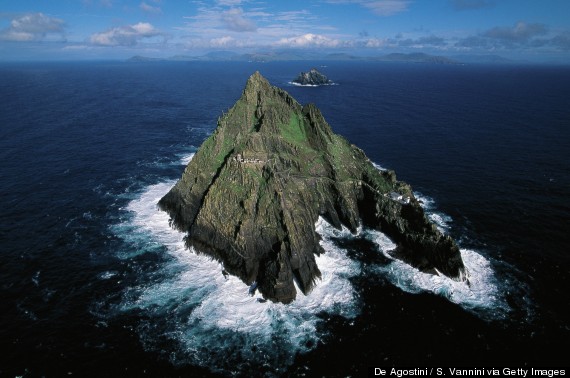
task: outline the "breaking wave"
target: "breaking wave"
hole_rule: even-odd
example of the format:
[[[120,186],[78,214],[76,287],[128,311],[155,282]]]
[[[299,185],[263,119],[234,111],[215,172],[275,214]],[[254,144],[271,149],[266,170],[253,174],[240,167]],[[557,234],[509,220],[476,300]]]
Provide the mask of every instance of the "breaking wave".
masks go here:
[[[291,81],[289,81],[288,84],[291,85],[301,87],[314,87],[329,86],[333,86],[340,85],[337,83],[331,83],[315,85],[307,84],[302,84]]]
[[[442,275],[436,275],[424,273],[401,261],[394,259],[390,264],[376,267],[377,272],[387,277],[391,283],[406,292],[412,293],[429,292],[446,298],[450,301],[459,305],[465,309],[489,320],[506,318],[510,309],[499,289],[499,283],[496,278],[493,270],[490,261],[475,251],[461,248],[461,256],[465,266],[470,275],[468,284],[464,282],[459,282]],[[391,258],[387,253],[386,257]]]
[[[330,237],[350,239],[364,238],[375,244],[377,253],[381,253],[388,263],[376,264],[372,267],[371,271],[388,279],[391,283],[405,292],[412,293],[430,292],[443,297],[469,311],[489,320],[505,318],[510,309],[501,291],[490,261],[475,251],[467,249],[460,249],[461,256],[465,266],[470,275],[469,283],[456,281],[443,275],[435,275],[422,272],[406,263],[393,257],[390,252],[397,247],[386,235],[379,231],[366,228],[353,235],[348,230],[336,231],[331,225],[320,219],[317,229],[323,238],[323,245],[327,252],[333,244]]]
[[[195,154],[195,152],[191,152],[191,153],[180,154],[179,157],[179,163],[183,165],[186,165],[191,161]]]
[[[375,265],[368,271],[385,277],[393,284],[408,293],[432,292],[484,317],[501,318],[509,309],[500,296],[496,280],[489,261],[473,250],[461,250],[462,257],[471,275],[470,285],[441,276],[426,274],[392,257],[389,253],[395,246],[390,239],[378,231],[360,228],[355,236],[347,229],[337,230],[320,217],[315,226],[322,238],[321,243],[325,253],[315,258],[323,277],[308,297],[298,292],[297,300],[288,305],[266,301],[259,295],[249,296],[248,286],[236,277],[223,275],[220,263],[186,248],[183,241],[184,234],[171,228],[168,215],[157,208],[157,203],[176,182],[172,180],[149,186],[123,209],[128,215],[124,221],[112,227],[113,231],[126,242],[127,250],[116,253],[121,259],[131,260],[145,253],[167,254],[168,258],[157,266],[156,271],[138,279],[136,283],[126,288],[116,309],[118,313],[141,312],[145,315],[139,328],[140,338],[147,349],[161,351],[169,344],[168,357],[175,364],[197,364],[218,372],[243,371],[254,366],[264,375],[279,375],[279,368],[292,364],[296,354],[311,350],[325,339],[326,333],[318,324],[329,316],[338,315],[350,320],[358,317],[361,307],[357,290],[349,279],[362,273],[362,266],[356,259],[349,257],[347,249],[334,242],[339,239],[349,240],[363,238],[373,243],[388,263]],[[436,214],[443,220],[437,225],[445,230],[449,221],[444,215],[433,212],[433,199],[416,194],[432,220]],[[179,164],[188,164],[194,154],[179,155]],[[99,279],[110,279],[117,272],[104,272]]]
[[[317,324],[329,315],[339,315],[351,320],[359,314],[355,291],[348,279],[357,273],[358,264],[348,258],[342,249],[325,246],[327,253],[315,258],[323,277],[309,296],[305,296],[299,292],[295,301],[288,305],[263,301],[260,295],[250,296],[246,285],[238,278],[231,276],[224,277],[221,264],[206,256],[185,248],[183,241],[184,234],[170,228],[168,215],[157,208],[156,203],[174,185],[175,181],[167,181],[150,186],[124,208],[131,215],[124,223],[112,229],[126,241],[143,247],[143,251],[158,253],[157,244],[165,247],[170,259],[159,269],[165,273],[126,289],[121,303],[118,307],[118,312],[142,311],[151,319],[140,329],[140,337],[147,348],[158,348],[163,338],[178,345],[168,356],[173,363],[193,363],[218,371],[239,370],[240,363],[254,364],[270,375],[279,373],[276,367],[291,365],[296,353],[307,351],[315,347],[324,335],[317,332]],[[119,253],[120,258],[131,259],[141,252],[135,252],[131,254]],[[317,228],[326,235],[328,228],[323,224],[317,224]],[[181,158],[184,162],[189,161],[191,156]],[[106,279],[111,274],[104,274],[101,278]]]
[[[429,220],[435,224],[439,231],[445,234],[449,231],[452,218],[449,216],[436,210],[435,202],[433,198],[424,195],[418,192],[414,192],[414,195],[419,202],[421,206],[424,210]]]

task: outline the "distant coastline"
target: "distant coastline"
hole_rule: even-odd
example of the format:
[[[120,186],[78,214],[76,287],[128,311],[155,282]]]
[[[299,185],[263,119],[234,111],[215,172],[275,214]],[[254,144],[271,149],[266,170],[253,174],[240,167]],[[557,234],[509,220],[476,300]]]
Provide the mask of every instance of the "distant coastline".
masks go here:
[[[474,63],[485,64],[508,64],[521,63],[496,55],[472,55],[444,56],[421,53],[392,53],[384,55],[372,56],[360,56],[343,53],[319,54],[305,51],[297,52],[285,51],[252,53],[240,54],[229,51],[217,51],[198,56],[182,55],[176,55],[164,58],[150,57],[138,55],[128,58],[127,61],[132,62],[188,61],[199,61],[212,62],[217,61],[254,62],[295,61],[315,60],[330,61],[352,61],[375,62],[400,62],[419,63],[442,64],[470,64]]]

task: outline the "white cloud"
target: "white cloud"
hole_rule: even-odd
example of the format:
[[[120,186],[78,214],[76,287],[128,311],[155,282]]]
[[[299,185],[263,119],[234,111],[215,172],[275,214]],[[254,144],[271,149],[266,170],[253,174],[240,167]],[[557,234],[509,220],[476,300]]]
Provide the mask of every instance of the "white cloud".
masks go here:
[[[139,6],[141,10],[142,10],[149,13],[157,14],[162,13],[162,11],[160,7],[150,5],[143,1]]]
[[[10,26],[0,32],[0,40],[23,42],[28,41],[36,41],[55,38],[59,40],[64,40],[65,22],[60,19],[47,16],[42,13],[28,13],[15,18],[10,22]]]
[[[244,11],[240,8],[233,8],[229,10],[222,13],[221,19],[227,29],[238,32],[242,32],[255,31],[257,27],[254,22],[244,17]]]
[[[276,45],[295,48],[300,47],[338,47],[342,42],[337,39],[332,39],[328,37],[321,35],[308,33],[300,36],[286,38],[282,38],[276,42]]]
[[[395,45],[401,47],[421,48],[430,47],[444,47],[447,43],[445,38],[433,35],[425,36],[414,39],[410,38],[405,39],[397,38],[390,41]]]
[[[328,3],[337,4],[358,4],[370,10],[376,14],[382,16],[390,16],[407,10],[412,0],[327,0]]]
[[[383,39],[372,38],[367,40],[366,40],[363,45],[368,48],[377,48],[385,46],[387,42]]]
[[[233,7],[228,8],[217,5],[211,6],[201,3],[196,14],[184,17],[187,21],[186,26],[175,29],[185,32],[184,38],[184,46],[189,49],[194,48],[224,47],[247,48],[261,48],[294,46],[299,47],[332,47],[341,45],[342,36],[335,35],[337,29],[322,22],[319,17],[304,9],[271,13],[265,8],[256,7],[252,8],[237,8],[233,6],[239,2],[226,1],[222,2]],[[244,4],[245,0],[239,3]]]
[[[223,6],[236,6],[241,4],[245,1],[241,0],[217,0],[217,4]]]
[[[106,46],[132,46],[137,44],[141,39],[154,37],[163,35],[149,23],[140,22],[136,24],[118,27],[113,28],[104,32],[92,34],[90,40],[91,44]]]
[[[473,10],[492,7],[495,5],[495,1],[485,0],[450,0],[451,4],[454,9],[459,11],[468,10]]]
[[[209,42],[209,46],[214,47],[227,47],[234,46],[235,44],[235,39],[229,36],[223,36],[225,37],[215,38],[210,40]]]
[[[226,36],[217,37],[208,39],[199,37],[197,38],[187,38],[181,46],[187,49],[211,49],[242,48],[260,47],[258,42],[253,40],[247,39],[237,39],[231,36],[226,35]]]
[[[306,19],[312,16],[309,14],[311,13],[306,10],[301,10],[297,11],[285,11],[275,15],[274,19],[276,20],[289,22],[290,21],[294,21],[292,22],[298,21],[301,19]]]
[[[92,46],[84,45],[67,45],[63,47],[62,50],[74,51],[81,50],[89,50],[93,48]]]
[[[491,38],[519,42],[527,41],[533,37],[545,34],[547,31],[545,25],[537,23],[528,23],[521,21],[510,27],[496,27],[491,29],[484,33],[484,36]]]
[[[549,31],[546,25],[538,23],[528,23],[520,21],[513,26],[506,27],[500,26],[495,27],[477,35],[473,35],[459,40],[455,45],[459,48],[495,50],[504,49],[536,49],[548,45],[552,40],[548,38]]]
[[[400,0],[384,0],[382,1],[374,1],[366,2],[362,3],[363,6],[371,10],[375,13],[381,16],[390,16],[404,11],[408,8],[410,1]]]
[[[96,0],[98,1],[90,0],[82,0],[82,4],[85,6],[91,7],[92,6],[99,6],[107,8],[111,8],[113,7],[113,3],[112,0]]]

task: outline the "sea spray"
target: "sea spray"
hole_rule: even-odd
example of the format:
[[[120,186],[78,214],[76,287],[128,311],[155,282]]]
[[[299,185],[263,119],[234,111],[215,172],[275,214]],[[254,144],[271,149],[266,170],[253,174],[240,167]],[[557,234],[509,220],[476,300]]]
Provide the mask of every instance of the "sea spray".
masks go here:
[[[358,315],[358,307],[354,289],[349,281],[350,277],[358,273],[358,263],[346,258],[346,252],[328,243],[328,234],[335,229],[320,219],[316,227],[324,236],[323,244],[327,252],[316,258],[323,276],[309,296],[300,294],[294,302],[288,305],[263,300],[259,293],[251,297],[248,293],[248,286],[236,277],[222,275],[223,266],[206,256],[185,248],[183,240],[184,235],[170,227],[168,214],[157,209],[156,202],[174,183],[170,181],[150,186],[125,208],[131,215],[128,221],[129,237],[147,237],[149,243],[160,243],[166,247],[166,252],[172,257],[160,270],[174,274],[158,274],[159,278],[127,288],[119,312],[141,311],[162,325],[160,331],[154,326],[148,325],[140,328],[141,338],[147,347],[153,348],[159,338],[173,339],[179,347],[171,355],[173,362],[215,366],[225,360],[232,359],[230,352],[242,345],[249,345],[250,349],[245,351],[249,363],[262,365],[267,364],[278,366],[291,364],[296,353],[307,351],[316,346],[323,334],[318,333],[316,324],[323,319],[317,315],[322,313],[335,314],[350,319]],[[244,361],[237,359],[233,363],[237,366]],[[190,355],[181,351],[193,351]],[[251,348],[260,352],[252,352]]]
[[[347,249],[340,247],[336,241],[340,240],[353,241],[359,238],[369,240],[387,260],[386,264],[375,264],[366,271],[386,277],[392,284],[409,293],[432,292],[484,317],[502,318],[509,308],[501,299],[490,262],[473,250],[461,250],[462,255],[472,275],[470,285],[444,277],[424,273],[392,257],[390,253],[396,246],[387,236],[378,231],[360,227],[354,235],[345,226],[338,230],[320,217],[314,227],[321,238],[320,244],[326,252],[315,258],[323,276],[308,296],[300,294],[294,302],[287,305],[265,301],[259,293],[250,295],[246,284],[236,277],[222,274],[223,267],[219,262],[184,246],[184,234],[171,228],[168,215],[157,208],[157,201],[175,184],[170,180],[149,186],[124,208],[128,215],[123,223],[113,228],[125,241],[137,240],[138,244],[152,247],[130,254],[122,254],[122,258],[129,259],[141,253],[167,253],[170,258],[157,268],[161,273],[139,279],[135,285],[126,288],[117,314],[139,311],[146,315],[139,328],[140,337],[145,347],[152,350],[163,348],[168,339],[173,348],[167,353],[172,362],[178,364],[198,364],[222,372],[231,366],[235,369],[245,369],[252,365],[264,367],[269,375],[275,373],[269,366],[289,366],[296,354],[309,351],[326,337],[326,328],[316,326],[325,319],[321,314],[338,315],[350,320],[359,316],[361,306],[357,290],[349,280],[363,273],[362,266],[357,259],[349,258]],[[420,196],[429,214],[434,209],[433,200]],[[179,164],[186,165],[195,154],[180,155]],[[108,279],[111,274],[103,274],[100,279]]]

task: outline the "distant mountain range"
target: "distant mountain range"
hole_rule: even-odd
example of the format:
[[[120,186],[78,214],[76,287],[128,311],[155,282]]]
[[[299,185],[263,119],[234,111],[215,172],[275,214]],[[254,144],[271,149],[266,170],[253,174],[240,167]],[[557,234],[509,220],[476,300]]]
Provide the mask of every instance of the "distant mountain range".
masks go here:
[[[176,55],[168,58],[156,58],[140,56],[133,56],[127,61],[136,62],[169,61],[241,61],[260,62],[283,61],[322,60],[331,61],[374,61],[397,62],[448,64],[483,63],[505,64],[515,62],[508,59],[495,55],[461,55],[450,57],[420,53],[393,53],[385,55],[375,56],[358,56],[345,53],[335,53],[323,54],[312,52],[291,50],[293,51],[282,51],[260,52],[240,54],[229,51],[215,51],[199,56]]]

